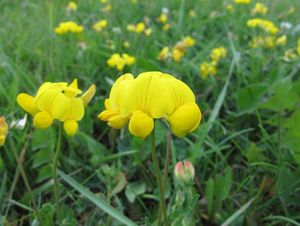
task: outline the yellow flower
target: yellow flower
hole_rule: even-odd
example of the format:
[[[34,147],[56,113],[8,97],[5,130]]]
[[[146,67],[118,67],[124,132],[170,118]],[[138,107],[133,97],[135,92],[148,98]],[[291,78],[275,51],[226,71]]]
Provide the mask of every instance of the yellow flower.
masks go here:
[[[104,4],[108,2],[108,0],[100,0],[102,4],[103,2]]]
[[[276,42],[275,37],[273,36],[255,36],[250,43],[250,46],[253,48],[261,47],[266,48],[273,48],[275,46]]]
[[[300,39],[298,39],[297,46],[297,52],[300,57]]]
[[[122,54],[122,57],[120,54],[116,53],[115,52],[107,61],[107,63],[109,67],[115,67],[118,71],[122,71],[126,65],[131,65],[135,62],[135,58],[134,57],[127,54]]]
[[[286,49],[283,59],[288,62],[293,61],[296,57],[297,59],[297,55],[294,50],[294,49],[288,49],[287,51]],[[298,54],[299,56],[299,51]]]
[[[41,85],[37,92],[36,96],[32,96],[26,93],[22,93],[17,96],[17,102],[26,112],[30,113],[33,117],[33,125],[37,128],[46,128],[50,127],[55,119],[56,119],[64,123],[64,128],[66,133],[71,136],[75,135],[77,131],[78,127],[78,122],[83,118],[84,114],[84,108],[95,94],[95,85],[90,86],[90,88],[82,95],[79,97],[77,96],[83,92],[78,88],[77,82],[77,78],[69,85],[64,82],[55,83],[47,82]]]
[[[272,21],[262,19],[258,18],[254,18],[247,21],[247,26],[253,28],[258,27],[273,35],[277,33],[279,30],[274,24]]]
[[[168,18],[167,14],[163,13],[161,13],[161,14],[157,19],[157,21],[163,24],[165,24],[167,22]]]
[[[200,65],[200,71],[202,79],[206,79],[208,75],[215,75],[217,73],[216,64],[214,62],[208,63],[209,62],[205,62]]]
[[[55,28],[54,32],[59,35],[62,35],[68,33],[80,33],[84,30],[83,26],[80,26],[76,23],[72,21],[66,21],[68,22],[63,22],[59,24],[59,26]]]
[[[163,31],[166,31],[170,29],[171,25],[168,23],[167,23],[163,26],[162,30],[163,28]]]
[[[196,14],[195,11],[191,9],[189,12],[189,16],[194,18],[195,16],[196,18]]]
[[[259,14],[266,15],[268,11],[268,7],[267,7],[263,4],[259,2],[257,2],[255,6],[252,10],[252,14]]]
[[[93,29],[98,32],[104,30],[102,29],[106,27],[108,23],[107,20],[101,20],[97,22],[93,25]]]
[[[103,7],[101,11],[105,13],[109,12],[110,10],[111,12],[112,6],[111,4],[107,4],[104,8]]]
[[[234,9],[232,5],[231,4],[227,4],[226,7],[227,11],[231,13],[235,10]]]
[[[145,24],[142,22],[141,22],[137,24],[135,30],[137,33],[140,33],[144,31],[145,29]]]
[[[8,130],[8,126],[4,117],[2,115],[0,118],[0,147],[4,145],[6,138]]]
[[[275,42],[276,42],[276,45],[281,45],[282,46],[286,45],[287,40],[287,36],[285,35],[281,35],[283,36],[278,37]]]
[[[146,36],[149,37],[152,33],[152,29],[150,28],[148,28],[144,31]]]
[[[124,48],[128,49],[130,47],[130,43],[128,41],[124,41],[123,44]]]
[[[124,127],[125,127],[128,122],[129,118],[129,115],[125,115],[125,116],[120,114],[121,101],[123,100],[128,84],[134,79],[132,75],[128,73],[121,76],[117,79],[111,89],[109,97],[105,101],[105,106],[106,110],[102,111],[98,116],[99,119],[103,121],[107,121],[108,125],[116,129],[120,129]]]
[[[181,60],[184,55],[184,51],[181,50],[177,48],[173,48],[172,54],[173,60],[177,62],[181,61]]]
[[[128,122],[128,130],[135,136],[143,138],[147,137],[152,131],[154,127],[154,119],[164,118],[169,122],[171,129],[176,136],[183,136],[197,128],[201,120],[201,112],[198,106],[195,102],[195,96],[188,86],[184,83],[170,75],[159,72],[148,72],[144,73],[141,73],[135,80],[131,74],[126,74],[120,77],[113,86],[108,100],[109,104],[106,104],[106,110],[100,113],[99,119],[106,121],[114,128],[124,128]],[[113,118],[117,121],[116,125],[110,122]]]
[[[197,41],[189,36],[188,36],[184,38],[183,41],[186,47],[191,47],[195,45],[196,42]]]
[[[234,3],[239,4],[248,4],[252,1],[250,0],[233,0]]]
[[[212,61],[218,63],[220,59],[225,58],[227,55],[227,51],[224,47],[220,47],[218,48],[214,48],[211,52],[210,57]]]
[[[168,58],[170,54],[169,49],[168,47],[164,47],[160,52],[157,58],[158,60],[162,60],[162,61],[167,59]]]
[[[77,9],[77,5],[74,1],[70,1],[68,4],[67,9],[70,11],[76,11]]]

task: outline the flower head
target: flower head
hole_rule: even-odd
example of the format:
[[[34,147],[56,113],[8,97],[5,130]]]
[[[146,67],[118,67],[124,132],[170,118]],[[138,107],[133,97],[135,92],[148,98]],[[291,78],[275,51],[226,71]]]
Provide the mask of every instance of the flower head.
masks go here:
[[[67,10],[72,11],[76,11],[77,9],[77,5],[74,1],[70,1],[67,6]]]
[[[102,31],[107,25],[108,24],[107,20],[101,20],[97,22],[93,25],[93,29],[98,32]]]
[[[84,30],[83,26],[80,26],[76,23],[72,21],[66,21],[68,22],[63,22],[59,24],[60,25],[56,27],[54,31],[55,31],[56,34],[61,35],[68,33],[80,33]]]
[[[183,136],[197,128],[201,120],[201,113],[199,108],[195,101],[195,96],[187,85],[179,80],[170,75],[159,72],[146,72],[140,74],[135,80],[131,74],[126,74],[120,77],[112,87],[109,98],[105,102],[106,110],[100,113],[98,118],[106,122],[114,128],[122,128],[128,123],[129,130],[133,135],[144,138],[148,136],[152,131],[154,127],[154,119],[164,118],[169,124],[174,134],[178,136]]]
[[[78,129],[78,122],[83,118],[84,114],[84,108],[94,95],[95,93],[95,85],[90,86],[90,87],[83,95],[81,90],[78,87],[76,78],[72,83],[68,85],[67,83],[63,82],[54,83],[48,82],[42,84],[38,90],[36,95],[34,96],[24,93],[19,94],[17,97],[17,101],[20,106],[27,112],[33,116],[33,125],[37,128],[47,128],[51,126],[54,120],[58,120],[64,123],[64,128],[67,134],[71,136],[75,135]],[[81,97],[77,95],[82,94]]]
[[[183,161],[181,161],[176,164],[174,170],[174,175],[180,185],[184,186],[192,183],[195,175],[195,170],[191,162],[187,160]]]
[[[5,119],[2,115],[0,118],[0,147],[4,145],[6,138],[8,130],[8,124],[7,124]]]
[[[131,65],[134,63],[135,63],[135,58],[133,56],[129,56],[131,55],[125,53],[121,55],[117,53],[114,53],[107,61],[107,63],[109,67],[115,67],[118,71],[122,71],[126,65],[130,66]]]
[[[263,4],[259,2],[257,2],[255,6],[252,10],[252,14],[261,14],[263,15],[267,14],[268,11],[268,7],[267,7]]]

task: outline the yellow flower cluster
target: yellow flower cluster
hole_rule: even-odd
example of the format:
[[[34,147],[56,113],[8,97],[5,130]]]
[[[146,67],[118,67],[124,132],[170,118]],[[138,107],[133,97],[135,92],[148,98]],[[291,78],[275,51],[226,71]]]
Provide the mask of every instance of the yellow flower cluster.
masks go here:
[[[180,41],[176,43],[176,44],[173,48],[172,53],[172,57],[174,61],[178,62],[181,60],[185,53],[187,49],[188,48],[192,47],[196,44],[196,40],[189,36],[185,37]],[[158,60],[167,60],[171,55],[169,47],[164,47],[160,52],[157,57]]]
[[[266,15],[268,11],[268,7],[263,4],[259,2],[257,2],[255,6],[252,10],[252,14],[259,14]]]
[[[103,19],[104,20],[100,20],[93,25],[93,29],[98,32],[102,31],[106,26],[107,28],[108,23],[107,20]]]
[[[271,21],[259,18],[255,18],[253,19],[249,19],[247,22],[247,26],[253,28],[254,28],[258,27],[262,29],[268,33],[272,34],[273,35],[277,33],[278,33],[279,30],[277,26]]]
[[[130,66],[131,65],[134,63],[135,63],[135,57],[131,56],[128,54],[124,53],[121,55],[117,53],[114,53],[107,61],[107,63],[109,67],[115,67],[118,71],[122,71],[126,65]]]
[[[127,25],[127,30],[131,32],[140,33],[145,32],[143,33],[147,36],[150,36],[152,33],[152,29],[150,28],[146,28],[145,24],[142,22],[140,22],[135,25],[131,24]]]
[[[168,17],[167,13],[164,12],[163,11],[157,19],[157,21],[163,25],[162,28],[162,30],[166,31],[170,29],[171,26],[168,22]]]
[[[253,48],[261,47],[264,48],[272,48],[276,46],[283,46],[285,45],[287,41],[287,36],[285,35],[283,35],[277,38],[274,36],[257,36],[253,37],[252,41],[250,42],[250,46]]]
[[[248,4],[252,1],[250,0],[233,0],[234,3],[239,4]]]
[[[177,136],[183,136],[190,132],[194,131],[198,126],[201,120],[201,112],[195,101],[195,96],[189,87],[181,81],[170,75],[159,72],[147,72],[139,74],[136,78],[131,74],[126,74],[119,77],[114,84],[110,92],[109,98],[105,100],[105,106],[106,110],[102,111],[98,116],[99,119],[107,122],[109,126],[118,129],[125,127],[128,123],[129,132],[135,136],[143,138],[147,137],[152,131],[154,127],[154,120],[162,118],[168,122],[173,132]]]
[[[4,116],[0,117],[0,147],[4,145],[6,138],[8,130],[8,126],[4,117],[2,117]]]
[[[77,5],[74,1],[70,1],[67,6],[67,10],[72,11],[76,11],[77,9]]]
[[[59,26],[55,28],[54,32],[59,35],[62,35],[68,33],[81,33],[84,29],[84,27],[79,25],[76,23],[72,21],[66,21],[68,22],[63,22],[59,24]]]
[[[78,88],[77,79],[75,79],[72,83],[68,85],[67,83],[63,82],[52,83],[50,82],[43,83],[38,90],[36,95],[34,96],[24,93],[19,94],[17,97],[17,102],[26,112],[30,113],[33,117],[33,125],[37,128],[47,128],[51,126],[54,120],[58,120],[64,123],[64,129],[67,134],[71,136],[75,135],[78,129],[78,122],[83,118],[84,114],[84,108],[92,98],[94,96],[96,87],[92,84],[90,87],[84,94],[79,97],[77,96],[83,92]]]
[[[203,79],[206,79],[208,75],[215,75],[217,72],[217,66],[220,60],[227,57],[227,52],[226,48],[222,47],[218,47],[220,48],[215,48],[211,50],[210,57],[211,61],[209,62],[205,62],[200,65],[200,72]]]

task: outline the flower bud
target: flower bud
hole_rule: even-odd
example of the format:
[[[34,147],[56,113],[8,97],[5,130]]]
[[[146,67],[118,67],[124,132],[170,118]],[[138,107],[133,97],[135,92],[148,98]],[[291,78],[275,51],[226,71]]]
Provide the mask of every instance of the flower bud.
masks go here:
[[[195,170],[191,162],[187,160],[184,161],[181,161],[177,163],[175,167],[174,172],[175,177],[180,185],[192,184],[195,174]]]

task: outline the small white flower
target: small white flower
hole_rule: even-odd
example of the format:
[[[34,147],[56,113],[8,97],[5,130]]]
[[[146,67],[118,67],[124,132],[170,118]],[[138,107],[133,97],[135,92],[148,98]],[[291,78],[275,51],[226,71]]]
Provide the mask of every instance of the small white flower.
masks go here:
[[[281,21],[280,28],[283,29],[287,29],[288,30],[292,28],[293,26],[291,23],[284,21],[282,23]]]
[[[26,113],[22,119],[16,119],[11,122],[10,127],[10,128],[14,128],[18,129],[23,130],[27,122],[27,115]]]

